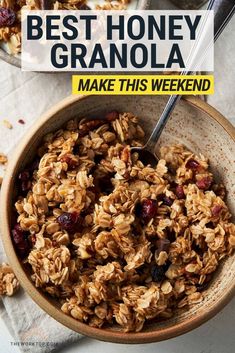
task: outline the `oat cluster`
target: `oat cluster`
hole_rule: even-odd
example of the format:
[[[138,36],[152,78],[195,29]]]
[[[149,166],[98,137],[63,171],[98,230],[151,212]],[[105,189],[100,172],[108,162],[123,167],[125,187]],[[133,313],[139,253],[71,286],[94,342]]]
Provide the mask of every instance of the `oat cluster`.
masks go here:
[[[215,182],[208,168],[208,162],[205,157],[196,155],[180,145],[162,147],[161,158],[155,168],[143,164],[138,158],[138,154],[130,155],[130,146],[142,146],[144,133],[134,114],[111,112],[105,116],[106,120],[70,121],[66,128],[47,135],[38,151],[39,160],[33,172],[28,169],[19,174],[20,182],[27,180],[27,187],[15,203],[17,214],[17,223],[13,231],[13,239],[18,250],[32,270],[32,278],[35,286],[57,298],[63,312],[83,322],[95,327],[118,324],[126,331],[140,331],[146,321],[157,318],[169,318],[180,308],[186,308],[203,300],[203,292],[222,259],[231,253],[235,245],[235,225],[229,221],[231,216],[224,201],[225,191],[223,186]]]
[[[0,46],[2,41],[8,44],[9,51],[13,56],[21,52],[21,10],[36,10],[41,9],[41,5],[44,0],[0,0]],[[51,9],[58,10],[88,10],[89,8],[87,5],[87,0],[65,0],[59,1],[55,0],[51,0],[51,4]],[[96,9],[101,10],[121,10],[126,9],[127,4],[131,2],[131,0],[104,0],[102,5],[96,5]],[[46,0],[49,2],[50,0]]]
[[[0,165],[6,165],[8,161],[8,160],[7,156],[3,153],[0,152]]]
[[[3,263],[1,264],[0,265],[0,295],[4,295],[11,296],[19,289],[19,282],[15,276],[11,268],[8,264],[4,263]]]

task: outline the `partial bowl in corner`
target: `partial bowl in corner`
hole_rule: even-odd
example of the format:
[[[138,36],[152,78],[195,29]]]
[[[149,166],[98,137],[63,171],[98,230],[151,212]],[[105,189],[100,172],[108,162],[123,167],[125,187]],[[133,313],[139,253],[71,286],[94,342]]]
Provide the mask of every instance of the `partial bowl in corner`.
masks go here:
[[[6,46],[2,45],[4,44],[0,42],[0,60],[2,60],[14,66],[21,68],[21,56],[20,54],[14,55],[9,54],[5,48]],[[147,10],[149,7],[151,0],[132,0],[132,4],[128,5],[128,9],[139,10]],[[102,0],[98,0],[95,2],[99,3],[102,3]],[[88,0],[88,5],[90,1]]]
[[[101,116],[105,112],[115,110],[132,112],[140,117],[140,122],[148,134],[159,116],[166,102],[167,97],[159,96],[74,96],[66,99],[51,109],[38,120],[23,139],[10,159],[2,187],[1,204],[1,223],[4,246],[9,262],[21,284],[36,303],[46,312],[55,319],[76,332],[101,340],[122,343],[144,343],[162,341],[183,334],[197,327],[212,317],[222,309],[234,295],[235,287],[235,254],[223,260],[213,278],[210,285],[205,291],[205,299],[186,311],[166,320],[147,324],[142,332],[132,333],[125,333],[115,328],[94,328],[78,321],[62,312],[57,303],[53,299],[49,298],[33,285],[29,274],[17,256],[11,239],[12,217],[12,210],[14,199],[16,179],[19,173],[33,158],[42,138],[46,133],[55,131],[72,118],[77,117]],[[160,139],[158,146],[174,143],[181,143],[196,153],[202,153],[210,159],[212,172],[223,182],[227,189],[227,203],[233,215],[235,215],[234,187],[235,167],[234,159],[235,151],[235,129],[224,117],[208,104],[196,97],[191,97],[180,100]]]

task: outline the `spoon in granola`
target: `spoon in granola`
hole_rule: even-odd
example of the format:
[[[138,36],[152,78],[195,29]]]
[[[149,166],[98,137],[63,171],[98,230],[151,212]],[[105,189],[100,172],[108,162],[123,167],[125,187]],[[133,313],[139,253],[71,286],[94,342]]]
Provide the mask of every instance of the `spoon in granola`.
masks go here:
[[[141,161],[145,164],[149,164],[155,167],[159,159],[155,153],[156,144],[159,139],[162,132],[168,120],[178,101],[181,97],[181,95],[171,95],[167,102],[167,103],[147,142],[143,147],[131,147],[131,153],[137,152]],[[219,36],[222,32],[233,15],[235,10],[235,2],[230,0],[211,0],[206,10],[214,10],[214,41],[216,41]],[[194,63],[195,57],[194,52],[199,49],[200,41],[200,32],[199,34],[199,41],[196,41],[194,50],[189,54],[188,62]],[[192,71],[188,71],[184,70],[181,74],[182,75],[192,74]],[[206,57],[202,56],[202,60]],[[211,46],[209,45],[206,50]],[[198,67],[198,62],[196,67]]]

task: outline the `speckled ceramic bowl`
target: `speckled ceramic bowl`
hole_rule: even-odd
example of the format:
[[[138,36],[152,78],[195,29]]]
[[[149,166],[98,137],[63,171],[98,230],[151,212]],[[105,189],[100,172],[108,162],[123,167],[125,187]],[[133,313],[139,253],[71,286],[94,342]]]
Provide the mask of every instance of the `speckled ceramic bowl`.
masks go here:
[[[102,340],[123,343],[140,343],[160,341],[182,334],[195,328],[216,314],[232,298],[235,288],[235,255],[225,259],[214,276],[212,281],[205,293],[205,299],[191,309],[164,321],[147,324],[141,333],[124,333],[116,328],[92,328],[63,313],[56,302],[39,291],[32,282],[29,275],[16,255],[11,239],[10,233],[12,218],[12,211],[14,196],[14,187],[16,178],[20,170],[33,159],[37,147],[45,134],[61,127],[65,122],[74,117],[95,116],[96,118],[102,113],[115,109],[119,111],[131,111],[139,116],[142,124],[148,134],[160,115],[166,101],[166,97],[160,96],[95,96],[77,97],[70,97],[58,104],[37,121],[29,132],[24,138],[13,154],[5,176],[2,188],[1,209],[1,222],[4,245],[9,261],[22,285],[36,303],[50,315],[57,320],[74,331]],[[192,97],[180,101],[175,110],[163,133],[158,145],[181,142],[196,153],[202,152],[210,159],[213,172],[225,185],[228,191],[227,202],[233,215],[235,215],[235,129],[222,115],[202,100]]]
[[[20,68],[21,66],[21,55],[15,55],[17,56],[10,55],[7,51],[6,46],[4,46],[0,41],[0,59],[12,65]],[[149,5],[151,0],[132,0],[128,6],[128,9],[139,10],[143,10],[148,9]],[[88,5],[92,8],[94,8],[94,3],[102,3],[102,0],[95,0],[97,1],[92,0],[88,0]]]

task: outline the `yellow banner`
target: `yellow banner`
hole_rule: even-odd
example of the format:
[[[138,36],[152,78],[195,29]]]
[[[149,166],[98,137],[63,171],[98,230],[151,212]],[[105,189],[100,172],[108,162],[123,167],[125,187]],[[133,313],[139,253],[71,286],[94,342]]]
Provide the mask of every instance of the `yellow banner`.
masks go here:
[[[213,75],[72,75],[72,94],[81,94],[86,95],[90,94],[97,95],[109,94],[110,95],[170,95],[174,94],[185,95],[209,95],[214,94],[214,79]]]

